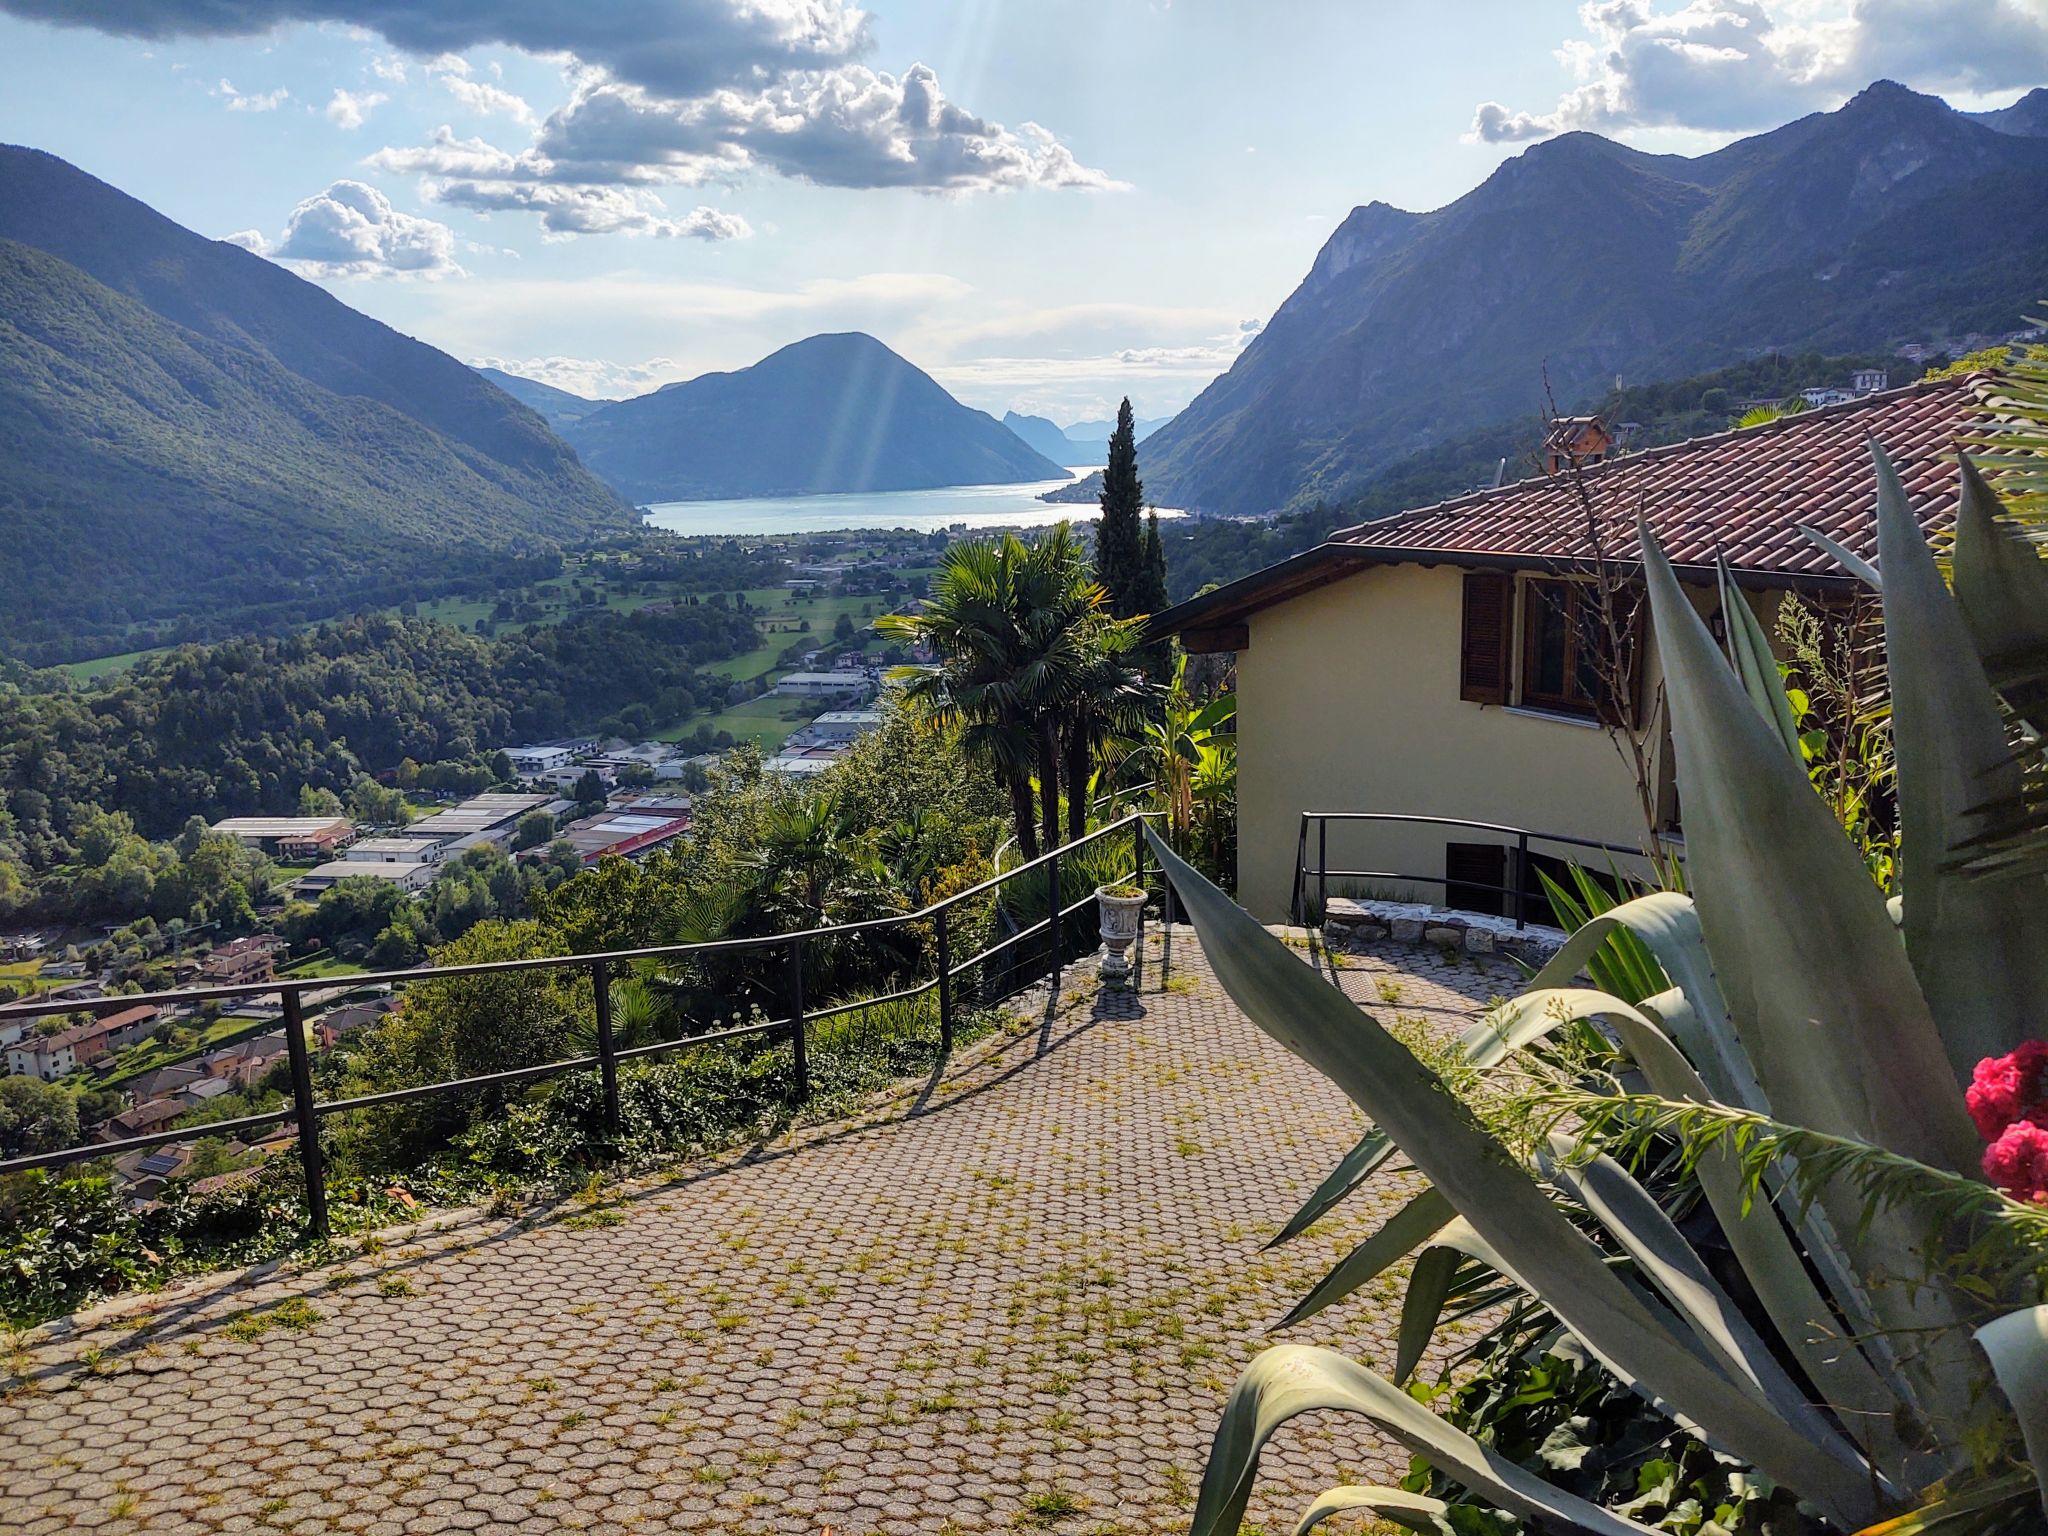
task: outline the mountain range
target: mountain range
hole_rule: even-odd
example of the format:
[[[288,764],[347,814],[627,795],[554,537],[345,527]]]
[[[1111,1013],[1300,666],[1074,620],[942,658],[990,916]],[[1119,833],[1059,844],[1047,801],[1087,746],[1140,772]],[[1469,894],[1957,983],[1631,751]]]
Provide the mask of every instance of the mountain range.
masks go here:
[[[68,640],[142,638],[152,625],[297,602],[307,617],[402,570],[417,580],[632,523],[631,509],[590,473],[539,416],[453,358],[346,307],[320,288],[237,246],[205,239],[51,154],[0,145],[0,644],[22,656]]]
[[[2010,331],[2048,290],[2048,88],[1996,113],[1969,114],[1890,82],[1878,82],[1841,107],[1696,157],[1647,154],[1589,133],[1570,133],[1530,147],[1456,202],[1426,214],[1373,203],[1355,209],[1324,245],[1307,276],[1230,368],[1149,441],[1141,463],[1148,494],[1161,504],[1236,515],[1356,495],[1383,466],[1479,427],[1541,414],[1547,389],[1567,409],[1625,380],[1677,377],[1773,351],[1875,351],[1910,341]]]
[[[623,401],[596,403],[565,397],[591,409],[568,415],[548,385],[530,385],[524,397],[545,414],[593,471],[635,502],[923,489],[955,485],[1019,483],[1067,478],[1067,471],[989,415],[959,403],[936,381],[871,336],[858,332],[814,336],[782,348],[746,369],[708,374]]]

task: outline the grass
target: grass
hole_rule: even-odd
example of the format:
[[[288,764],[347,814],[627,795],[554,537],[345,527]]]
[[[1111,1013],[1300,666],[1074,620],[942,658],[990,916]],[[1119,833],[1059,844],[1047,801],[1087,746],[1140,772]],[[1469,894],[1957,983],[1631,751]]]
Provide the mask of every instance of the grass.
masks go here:
[[[60,664],[52,668],[80,683],[89,683],[126,670],[144,658],[165,653],[175,647],[161,646]]]
[[[291,964],[281,969],[280,974],[298,978],[319,978],[359,974],[364,969],[361,964],[340,959],[328,952]]]
[[[774,752],[794,732],[831,706],[827,703],[815,700],[799,700],[771,693],[729,708],[703,719],[694,718],[671,729],[671,739],[694,731],[699,723],[708,724],[712,731],[729,731],[736,742],[755,742],[765,752]]]

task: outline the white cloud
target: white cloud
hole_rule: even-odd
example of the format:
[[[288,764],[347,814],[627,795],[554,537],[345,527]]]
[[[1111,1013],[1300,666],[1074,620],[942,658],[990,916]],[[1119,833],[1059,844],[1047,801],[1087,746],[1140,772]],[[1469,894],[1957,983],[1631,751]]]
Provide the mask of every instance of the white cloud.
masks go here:
[[[368,66],[371,72],[381,79],[394,84],[403,84],[407,79],[407,67],[404,60],[394,55],[381,54],[372,58]]]
[[[1729,133],[1771,126],[1804,112],[1832,106],[1877,78],[1894,78],[1924,90],[1987,92],[2038,84],[2048,76],[2048,8],[2038,0],[1683,0],[1589,0],[1579,8],[1585,35],[1565,41],[1558,54],[1579,82],[1548,111],[1516,110],[1493,100],[1479,104],[1468,137],[1490,143],[1523,140],[1576,129],[1603,131],[1659,126]]]
[[[639,364],[624,364],[589,358],[550,355],[522,358],[483,356],[466,359],[474,367],[494,368],[593,399],[621,399],[647,393],[664,385],[694,377],[698,371],[682,360],[665,357],[650,358]]]
[[[281,237],[274,244],[253,230],[228,236],[229,241],[317,277],[403,276],[436,279],[464,272],[455,258],[455,235],[446,225],[396,209],[381,191],[358,181],[342,180],[294,207]]]
[[[388,94],[381,92],[354,93],[342,88],[336,88],[324,111],[328,119],[345,130],[354,130],[362,127],[376,107],[389,100]]]
[[[725,91],[694,99],[666,99],[614,81],[589,82],[548,119],[528,159],[534,171],[608,181],[656,180],[690,182],[754,167],[822,185],[862,188],[893,187],[960,193],[1029,186],[1105,190],[1123,185],[1080,162],[1050,131],[1027,121],[1014,131],[975,116],[946,98],[933,70],[918,63],[898,77],[857,65],[794,75],[758,92]]]
[[[426,68],[465,109],[476,115],[504,115],[529,128],[539,121],[532,108],[522,97],[494,82],[474,78],[474,67],[460,55],[446,54],[428,62]]]
[[[546,235],[561,238],[587,234],[613,234],[696,238],[714,242],[749,237],[753,229],[743,217],[702,205],[679,217],[669,217],[661,201],[651,193],[636,189],[503,181],[428,182],[423,188],[434,200],[486,214],[509,211],[539,214]]]
[[[261,113],[276,110],[289,96],[289,91],[281,87],[265,93],[249,94],[239,91],[229,80],[222,78],[211,93],[225,100],[227,108],[231,111]]]

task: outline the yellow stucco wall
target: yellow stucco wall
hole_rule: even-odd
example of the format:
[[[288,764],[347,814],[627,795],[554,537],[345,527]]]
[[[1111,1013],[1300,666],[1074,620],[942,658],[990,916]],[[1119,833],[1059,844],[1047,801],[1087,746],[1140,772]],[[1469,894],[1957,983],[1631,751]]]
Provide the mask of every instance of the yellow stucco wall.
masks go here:
[[[1457,686],[1463,574],[1455,568],[1394,565],[1367,569],[1250,616],[1248,649],[1238,654],[1239,900],[1264,921],[1286,919],[1302,810],[1365,810],[1464,817],[1638,846],[1646,834],[1633,777],[1606,733],[1594,725],[1461,701]],[[1447,829],[1331,825],[1329,855],[1332,866],[1443,875],[1446,841],[1486,842],[1484,835]],[[1645,699],[1653,697],[1660,674],[1653,648],[1646,668]],[[1437,885],[1399,893],[1441,902]],[[1703,608],[1713,604],[1705,590],[1691,594]]]

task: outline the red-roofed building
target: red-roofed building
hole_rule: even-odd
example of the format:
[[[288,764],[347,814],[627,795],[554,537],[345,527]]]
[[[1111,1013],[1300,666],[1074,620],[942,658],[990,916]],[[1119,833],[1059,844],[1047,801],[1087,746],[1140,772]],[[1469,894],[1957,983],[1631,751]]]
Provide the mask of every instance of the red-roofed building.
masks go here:
[[[1239,899],[1256,915],[1276,921],[1290,914],[1303,812],[1372,812],[1468,819],[1640,848],[1648,837],[1643,798],[1587,694],[1581,622],[1597,572],[1628,579],[1639,573],[1638,513],[1648,520],[1701,611],[1721,627],[1714,563],[1722,557],[1768,632],[1784,591],[1823,605],[1850,599],[1859,584],[1801,529],[1812,528],[1866,560],[1875,557],[1873,440],[1893,459],[1921,524],[1932,532],[1951,517],[1957,477],[1954,443],[1979,414],[1979,379],[1950,379],[1877,394],[1758,427],[1635,452],[1617,452],[1603,425],[1573,417],[1551,435],[1543,475],[1343,530],[1311,550],[1169,609],[1155,621],[1195,652],[1236,654],[1238,712]],[[1367,882],[1421,899],[1491,907],[1482,885],[1513,884],[1500,837],[1454,826],[1330,823],[1328,867],[1414,877]],[[1652,637],[1638,644],[1630,707],[1639,721],[1654,717],[1660,673]],[[1680,831],[1668,741],[1650,730],[1661,832]]]

